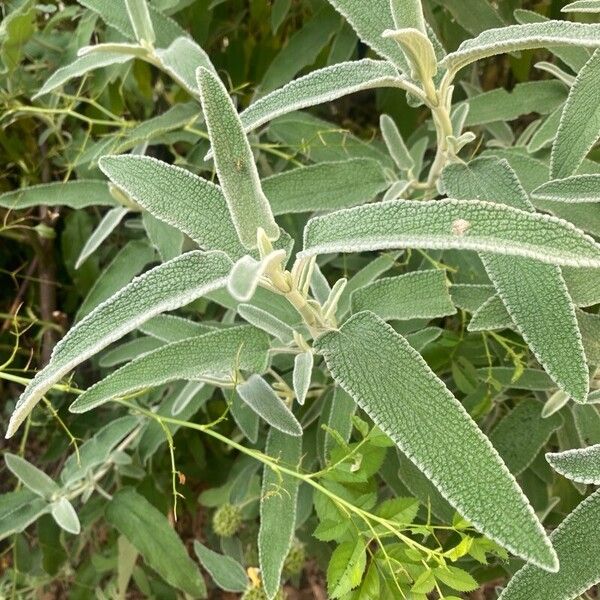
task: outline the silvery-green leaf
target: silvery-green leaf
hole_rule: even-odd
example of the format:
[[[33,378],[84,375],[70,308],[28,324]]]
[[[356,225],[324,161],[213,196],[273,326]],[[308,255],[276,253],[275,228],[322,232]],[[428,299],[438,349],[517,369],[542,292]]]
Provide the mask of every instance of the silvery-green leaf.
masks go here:
[[[89,388],[70,405],[70,411],[79,413],[88,411],[112,399],[144,388],[153,387],[178,380],[197,381],[208,375],[221,374],[231,376],[237,369],[260,373],[266,369],[267,361],[268,341],[266,335],[255,328],[244,326],[218,330],[199,336],[165,345],[132,361]]]
[[[130,155],[103,157],[99,163],[101,169],[113,183],[123,190],[142,207],[155,216],[185,233],[203,248],[223,250],[235,259],[247,254],[240,242],[231,218],[221,188],[187,171],[152,158]]]
[[[548,418],[559,411],[567,404],[570,398],[568,394],[561,390],[558,390],[550,396],[544,405],[541,415],[543,419]]]
[[[600,12],[600,0],[577,0],[565,6],[560,10],[563,12],[568,12],[591,13],[596,13]]]
[[[600,202],[600,175],[590,174],[592,175],[577,175],[571,176],[561,179],[552,180],[535,189],[532,193],[533,198],[551,201],[562,202],[589,203],[595,203]]]
[[[600,50],[597,50],[580,71],[571,89],[563,111],[557,135],[553,145],[551,160],[551,179],[563,179],[576,173],[583,160],[600,136],[600,108],[597,101],[600,91]]]
[[[406,339],[414,349],[420,352],[428,345],[440,337],[443,331],[440,327],[427,327],[416,332],[406,335]]]
[[[425,270],[408,273],[404,275],[380,279],[356,291],[352,296],[352,307],[354,312],[368,309],[385,320],[424,318],[429,319],[455,314],[456,310],[452,302],[449,292],[444,271],[440,270]]]
[[[595,445],[585,448],[568,450],[563,452],[555,453],[546,453],[545,457],[552,467],[555,470],[568,479],[585,484],[589,484],[600,485],[600,445]]]
[[[242,318],[257,327],[276,337],[283,343],[288,343],[292,341],[294,336],[294,332],[292,328],[282,321],[270,313],[258,307],[247,304],[241,304],[238,308],[238,312]]]
[[[399,47],[394,41],[385,38],[381,35],[386,30],[395,28],[390,4],[390,0],[371,0],[368,4],[361,0],[329,0],[336,10],[343,15],[356,32],[359,38],[384,58],[388,59],[391,63],[399,66],[403,72],[408,72],[408,65],[403,53]]]
[[[296,355],[294,362],[293,379],[293,387],[296,398],[299,404],[303,405],[305,401],[311,382],[314,359],[313,355],[311,351],[306,351]]]
[[[274,428],[291,436],[302,436],[302,427],[286,404],[275,393],[272,387],[259,375],[253,374],[243,383],[237,386],[236,390],[242,400],[256,412],[266,422]]]
[[[380,129],[390,155],[400,170],[409,171],[414,167],[414,161],[394,121],[390,116],[383,114],[380,118]]]
[[[471,63],[494,55],[522,50],[548,47],[565,46],[580,46],[596,48],[600,45],[600,26],[596,25],[559,21],[547,21],[542,23],[534,23],[522,25],[514,25],[485,31],[475,38],[463,42],[455,52],[448,54],[441,64],[451,72],[454,73]]]
[[[65,462],[60,475],[61,482],[66,486],[87,476],[94,467],[106,463],[111,453],[123,438],[130,433],[139,422],[139,418],[132,416],[126,416],[113,420],[101,428],[88,440],[79,447],[79,452],[70,455]]]
[[[435,0],[436,4],[448,10],[457,23],[472,35],[477,35],[485,30],[500,27],[502,27],[505,23],[496,10],[488,0],[476,0],[466,3],[462,0]]]
[[[541,449],[545,446],[553,432],[562,425],[562,418],[557,414],[543,420],[542,415],[543,403],[533,399],[523,399],[505,417],[500,420],[489,436],[490,440],[513,475],[519,475],[531,464]]]
[[[583,345],[585,350],[585,354],[590,365],[600,365],[600,315],[594,314],[577,309],[576,312],[578,322],[582,337]]]
[[[257,442],[260,424],[259,417],[255,411],[242,400],[234,390],[231,394],[227,394],[230,404],[230,408],[231,414],[235,422],[244,435],[253,443]]]
[[[326,333],[317,340],[314,348],[322,354],[333,377],[346,390],[374,421],[427,476],[458,511],[481,531],[519,556],[554,571],[558,568],[556,557],[543,529],[527,500],[499,456],[465,410],[406,340],[372,313],[362,312],[353,316],[339,330]],[[437,435],[422,436],[419,431],[441,432]]]
[[[563,276],[569,290],[569,293],[575,305],[581,307],[591,306],[600,303],[600,270],[585,268],[581,269],[566,267],[562,269]]]
[[[315,211],[324,212],[366,203],[372,200],[389,185],[381,165],[370,158],[355,158],[342,161],[324,162],[283,172],[269,177],[262,180],[263,191],[269,200],[275,215]]]
[[[17,491],[7,493],[0,496],[0,540],[3,540],[11,535],[21,532],[43,515],[49,512],[50,508],[50,504],[44,499],[39,497],[29,490],[22,489]]]
[[[159,315],[147,321],[138,328],[141,332],[165,342],[173,342],[204,334],[214,329],[214,327],[205,323],[197,322],[173,315]]]
[[[420,30],[423,34],[427,34],[426,26],[421,3],[421,0],[390,0],[390,6],[394,24],[396,29],[413,28]]]
[[[438,66],[435,51],[433,45],[425,33],[417,29],[411,28],[395,30],[392,29],[384,31],[383,37],[395,40],[401,48],[410,65],[411,73],[412,78],[421,81],[425,86],[429,86],[433,89],[432,81],[437,73]]]
[[[136,39],[141,42],[145,42],[152,45],[156,39],[148,7],[146,0],[125,0],[125,4],[132,28],[134,32]]]
[[[133,59],[134,55],[129,55],[118,53],[92,53],[76,58],[72,63],[56,70],[32,98],[34,100],[50,92],[70,80],[100,68],[117,64],[122,64]]]
[[[89,46],[85,46],[79,49],[77,53],[79,57],[95,54],[103,54],[103,53],[128,55],[137,58],[148,59],[148,50],[139,44],[135,43],[102,43]]]
[[[85,244],[75,264],[76,269],[80,267],[83,263],[102,243],[120,223],[128,211],[126,208],[116,207],[108,211],[104,216],[94,231]]]
[[[410,189],[411,185],[409,181],[404,180],[400,180],[393,183],[388,189],[384,195],[381,201],[395,200],[403,198],[405,193]]]
[[[174,417],[180,415],[190,404],[194,399],[199,394],[206,384],[201,382],[188,381],[181,391],[176,396],[171,409],[171,413]]]
[[[575,74],[586,63],[590,56],[590,52],[587,48],[574,45],[572,46],[549,46],[547,49],[569,67]],[[549,18],[544,16],[537,12],[529,10],[518,9],[514,11],[514,16],[517,22],[523,24],[548,22]]]
[[[486,254],[481,254],[481,259],[509,314],[538,360],[557,384],[577,401],[585,401],[588,389],[588,369],[573,304],[559,268],[525,258]],[[533,208],[515,173],[506,161],[482,158],[467,165],[452,165],[443,176],[443,183],[450,195],[461,199],[474,198],[500,203],[533,212]]]
[[[551,145],[556,136],[558,129],[562,112],[562,106],[549,115],[531,138],[527,147],[528,152],[534,153]]]
[[[105,23],[120,32],[122,35],[131,40],[135,40],[135,33],[130,21],[125,4],[122,0],[78,0],[79,4],[83,5],[99,15]],[[187,34],[174,20],[164,15],[151,4],[148,7],[153,29],[156,36],[156,43],[157,47],[162,48],[167,46],[176,38]]]
[[[199,560],[202,565],[208,572],[217,586],[223,590],[233,592],[242,592],[248,587],[249,583],[248,579],[242,565],[232,558],[215,552],[206,546],[197,541],[194,541],[194,551]]]
[[[459,308],[468,312],[474,313],[495,293],[495,289],[492,285],[482,284],[453,284],[450,291],[452,299],[455,305]]]
[[[195,42],[187,37],[178,37],[165,49],[159,49],[155,51],[159,67],[168,74],[191,95],[197,98],[199,94],[196,79],[196,69],[201,66],[214,72],[214,67],[205,51]]]
[[[596,491],[577,506],[552,533],[551,540],[560,561],[560,570],[556,573],[549,573],[530,563],[521,568],[512,578],[498,600],[573,600],[600,581],[600,538],[597,534],[600,524],[600,491]]]
[[[104,181],[90,180],[76,180],[63,183],[57,182],[32,186],[14,190],[0,194],[0,207],[12,210],[19,210],[39,205],[48,206],[65,206],[75,209],[81,209],[90,206],[115,206],[116,202],[110,193],[107,185]]]
[[[108,351],[101,356],[98,363],[101,368],[109,368],[127,362],[136,358],[141,355],[154,350],[163,345],[162,341],[152,337],[147,336],[127,341]]]
[[[5,452],[4,456],[7,468],[23,483],[23,485],[38,495],[48,499],[60,492],[60,488],[52,478],[29,462],[17,455]]]
[[[132,240],[125,245],[105,268],[98,277],[80,306],[76,316],[76,321],[80,320],[100,304],[116,293],[126,285],[148,265],[155,257],[155,253],[146,240]]]
[[[242,302],[246,302],[252,298],[259,284],[260,280],[265,274],[271,268],[285,260],[286,254],[284,250],[278,250],[270,253],[259,261],[247,255],[239,259],[234,265],[228,279],[227,288],[230,294],[237,300]]]
[[[180,231],[165,222],[158,219],[145,210],[142,215],[142,222],[148,238],[158,253],[163,262],[165,262],[181,255],[184,241],[184,236]]]
[[[600,245],[568,222],[549,215],[535,214],[490,202],[447,199],[435,201],[391,201],[342,210],[311,219],[307,224],[304,235],[304,248],[299,257],[336,252],[357,252],[370,250],[408,248],[412,247],[434,249],[464,249],[531,258],[551,264],[578,266],[600,267]]]
[[[51,504],[51,515],[60,527],[69,533],[76,535],[80,534],[81,526],[77,514],[71,503],[66,498],[62,497]]]
[[[474,313],[467,329],[472,332],[478,331],[493,330],[509,328],[514,328],[514,324],[501,298],[496,294],[484,302]]]
[[[157,314],[183,306],[210,291],[225,285],[225,278],[231,269],[231,263],[225,254],[218,252],[205,253],[194,251],[163,264],[135,279],[128,285],[81,320],[55,347],[48,365],[37,374],[22,394],[11,417],[6,437],[11,437],[46,392],[56,383],[81,363]]]
[[[281,576],[285,559],[291,546],[295,529],[299,480],[289,475],[278,473],[265,464],[263,476],[260,507],[260,527],[258,538],[259,561],[263,586],[269,600],[274,599],[281,585]],[[265,453],[286,468],[296,470],[299,466],[302,454],[302,438],[288,435],[272,428],[269,433]]]
[[[502,87],[474,95],[464,102],[469,106],[469,113],[465,120],[465,126],[472,127],[478,125],[490,125],[505,121],[511,121],[532,112],[547,114],[552,112],[563,105],[568,95],[568,90],[563,83],[553,80],[542,80],[517,84],[510,92]]]
[[[304,108],[328,102],[344,96],[364,90],[385,87],[402,87],[402,80],[398,72],[389,62],[369,59],[341,63],[313,71],[306,75],[294,80],[253,102],[240,116],[245,131],[248,132],[255,129],[279,116]]]
[[[140,553],[146,563],[168,583],[195,598],[207,596],[204,581],[197,566],[188,555],[187,551],[181,540],[169,523],[165,515],[158,510],[143,497],[131,488],[123,488],[115,494],[105,509],[105,515],[108,522],[118,529]]]
[[[556,386],[550,377],[543,370],[526,368],[516,373],[514,368],[508,367],[484,367],[477,369],[478,376],[484,381],[492,381],[503,387],[514,389],[537,391],[548,391],[556,388]]]
[[[224,85],[214,73],[201,66],[196,72],[202,105],[214,156],[215,165],[219,179],[231,216],[239,237],[245,247],[254,249],[257,244],[257,231],[261,227],[271,240],[279,239],[279,226],[275,222],[267,199],[263,193],[253,155],[238,114]]]
[[[569,87],[571,87],[575,81],[575,76],[572,75],[563,70],[558,66],[552,63],[545,61],[540,61],[534,65],[536,69],[544,71],[550,74],[555,77]]]
[[[323,304],[331,294],[331,288],[327,280],[323,274],[318,264],[315,262],[311,278],[310,288],[314,298],[321,304]]]

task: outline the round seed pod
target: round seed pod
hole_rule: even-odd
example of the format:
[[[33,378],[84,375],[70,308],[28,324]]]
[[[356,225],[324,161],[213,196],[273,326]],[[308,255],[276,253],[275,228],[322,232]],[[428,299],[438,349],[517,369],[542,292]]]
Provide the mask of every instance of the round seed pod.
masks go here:
[[[217,509],[213,516],[212,525],[216,534],[222,537],[231,537],[239,530],[242,521],[240,509],[236,506],[228,503],[223,505]]]

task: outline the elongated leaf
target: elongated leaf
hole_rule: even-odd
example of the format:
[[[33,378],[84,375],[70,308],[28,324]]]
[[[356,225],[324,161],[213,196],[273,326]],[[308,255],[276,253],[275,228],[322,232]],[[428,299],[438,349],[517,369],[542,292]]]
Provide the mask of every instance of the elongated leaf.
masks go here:
[[[169,524],[168,519],[145,499],[131,488],[124,488],[115,494],[107,506],[105,512],[107,520],[123,534],[140,553],[146,563],[168,583],[194,597],[206,597],[205,585],[197,565],[191,560],[181,540]]]
[[[87,54],[76,59],[68,65],[60,68],[56,70],[33,97],[35,99],[48,93],[59,87],[71,79],[81,76],[89,72],[100,68],[117,64],[122,64],[133,59],[133,55],[105,52],[107,53],[97,53]]]
[[[79,4],[83,5],[96,13],[109,25],[121,33],[122,35],[131,40],[135,40],[135,33],[130,21],[125,4],[122,0],[78,0]],[[185,31],[172,19],[164,15],[149,3],[148,8],[153,29],[156,36],[156,44],[158,48],[163,48],[169,45],[172,41],[178,37],[187,35]]]
[[[559,268],[524,258],[486,254],[480,255],[487,272],[514,322],[541,364],[562,389],[578,401],[585,401],[588,389],[588,369],[573,304]],[[449,174],[444,174],[443,184],[451,195],[460,199],[476,198],[504,204],[529,211],[534,211],[516,175],[505,160],[496,161],[484,157],[465,166],[453,165]]]
[[[249,377],[247,381],[236,387],[236,390],[242,400],[250,407],[273,428],[290,436],[298,437],[302,435],[302,427],[286,404],[276,395],[272,388],[263,378],[255,374]]]
[[[276,337],[284,343],[290,343],[293,339],[293,329],[288,325],[269,312],[258,307],[246,304],[239,304],[238,311],[240,316],[250,323],[259,328]]]
[[[6,452],[4,456],[7,467],[25,486],[38,495],[48,499],[60,492],[60,488],[52,478],[29,462],[17,455]]]
[[[58,182],[33,186],[10,191],[0,194],[0,207],[15,210],[19,210],[35,206],[65,206],[76,209],[81,209],[90,206],[115,206],[116,202],[109,190],[105,182],[93,180],[77,180],[64,183]]]
[[[203,567],[207,570],[218,587],[223,590],[234,592],[242,592],[248,587],[249,582],[243,567],[235,560],[228,556],[217,553],[197,541],[194,541],[194,550]]]
[[[156,39],[148,7],[146,0],[125,0],[126,9],[129,16],[130,22],[136,38],[138,41],[153,44]]]
[[[69,533],[76,535],[80,534],[81,527],[78,516],[73,506],[66,498],[62,497],[52,504],[51,509],[51,514],[55,521],[61,528]]]
[[[390,0],[372,0],[367,4],[360,0],[329,0],[336,10],[343,15],[356,32],[359,38],[384,58],[399,66],[404,72],[408,72],[408,64],[400,48],[393,40],[384,38],[382,34],[386,30],[394,28],[394,22],[390,5]]]
[[[504,23],[497,11],[488,0],[474,0],[466,4],[463,0],[435,0],[436,4],[447,9],[456,20],[460,26],[473,35],[477,35],[483,31],[494,28],[502,27]]]
[[[600,246],[569,223],[552,216],[531,213],[492,203],[447,199],[438,201],[390,201],[342,210],[309,220],[305,230],[303,256],[335,252],[356,252],[370,250],[414,247],[436,249],[466,249],[533,258],[551,264],[598,267],[600,263]]]
[[[116,157],[106,156],[100,160],[99,165],[102,170],[113,183],[123,190],[137,203],[156,217],[175,227],[189,236],[203,248],[222,250],[226,252],[235,260],[246,253],[240,242],[231,218],[221,188],[181,168],[173,166],[149,157],[129,155]]]
[[[518,475],[526,469],[533,461],[539,452],[543,448],[554,431],[562,425],[562,419],[557,413],[545,419],[542,418],[543,403],[531,399],[526,399],[519,402],[515,408],[499,422],[490,435],[490,440],[513,475]]]
[[[245,247],[254,249],[257,244],[257,231],[261,227],[269,238],[275,240],[279,238],[279,228],[275,222],[267,199],[262,190],[257,170],[249,143],[244,133],[241,121],[225,87],[217,76],[210,71],[202,67],[197,70],[198,82],[203,109],[214,155],[215,166],[231,216],[239,237]]]
[[[456,310],[451,300],[446,281],[445,273],[440,270],[414,271],[401,276],[380,279],[356,291],[352,296],[352,307],[355,312],[368,309],[385,320],[423,318],[435,318],[455,314]]]
[[[141,332],[165,342],[173,342],[204,334],[214,329],[214,327],[205,323],[197,322],[173,315],[159,315],[145,322],[138,328]]]
[[[421,0],[390,0],[391,11],[395,27],[395,29],[412,28],[419,30],[426,35],[427,31],[423,14],[423,10],[421,4]]]
[[[230,260],[221,252],[202,253],[197,251],[186,254],[160,266],[137,278],[110,299],[99,306],[75,326],[56,346],[48,365],[36,375],[22,394],[12,415],[6,436],[11,437],[44,394],[58,381],[85,360],[157,314],[183,306],[211,290],[224,286],[231,264]]]
[[[142,222],[149,240],[158,253],[163,262],[165,262],[181,255],[184,241],[184,236],[180,231],[165,222],[158,219],[145,210],[142,215]]]
[[[303,405],[305,401],[311,382],[314,359],[312,352],[306,351],[297,355],[294,360],[293,381],[293,386],[296,398],[299,404]]]
[[[275,215],[303,212],[320,211],[324,212],[368,203],[389,186],[382,168],[378,162],[365,158],[356,158],[343,161],[325,162],[284,172],[262,180],[263,190],[270,202]]]
[[[281,264],[285,259],[285,250],[277,250],[270,253],[259,261],[247,255],[241,258],[234,264],[228,280],[227,289],[234,299],[242,302],[246,302],[250,300],[254,294],[259,284],[261,279],[269,269]]]
[[[600,202],[600,175],[578,175],[568,177],[564,179],[552,180],[535,189],[532,193],[532,198],[538,198],[543,200],[560,202],[593,203]]]
[[[263,586],[268,598],[273,599],[279,590],[284,561],[291,546],[295,529],[299,480],[289,475],[274,472],[270,467],[265,465],[263,477],[260,507],[260,528],[258,538],[259,559]],[[297,469],[301,460],[302,450],[301,438],[290,436],[271,428],[267,441],[265,452],[287,469]]]
[[[76,320],[80,320],[95,308],[102,302],[106,300],[125,286],[149,264],[155,258],[155,253],[146,240],[132,240],[124,246],[102,272],[94,283],[77,312]]]
[[[532,564],[527,564],[516,573],[500,596],[499,600],[573,600],[600,580],[600,538],[597,534],[600,524],[600,491],[596,491],[593,495],[584,500],[560,525],[550,536],[560,561],[560,571],[556,573],[549,573]]]
[[[70,410],[77,413],[86,412],[114,398],[143,388],[156,386],[177,380],[197,381],[210,374],[233,374],[237,369],[261,372],[266,369],[268,344],[267,336],[253,327],[237,327],[229,329],[218,330],[199,336],[165,345],[130,362],[91,387],[71,404]]]
[[[126,208],[116,207],[107,212],[84,246],[75,264],[75,269],[79,268],[82,264],[102,243],[120,223],[128,211]]]
[[[595,13],[600,12],[600,0],[577,0],[565,6],[560,10],[563,12]]]
[[[511,26],[484,31],[477,37],[463,42],[455,52],[448,54],[441,64],[450,71],[455,73],[472,62],[498,54],[536,48],[563,46],[581,46],[594,48],[600,46],[600,26],[594,25],[561,21],[547,21],[545,22]]]
[[[199,93],[196,78],[196,69],[201,66],[211,71],[214,71],[214,67],[205,51],[196,43],[187,37],[178,37],[164,50],[156,50],[159,66],[166,72],[190,94],[198,99]]]
[[[536,131],[527,145],[527,149],[529,153],[535,153],[542,149],[552,145],[557,133],[562,113],[562,105],[559,108],[550,114]]]
[[[410,171],[414,166],[414,161],[395,123],[391,117],[387,115],[382,115],[380,119],[380,128],[388,150],[397,166],[402,170]]]
[[[564,108],[556,138],[553,146],[551,158],[551,179],[561,179],[575,174],[581,163],[600,135],[600,108],[597,101],[600,91],[600,51],[596,51],[580,71],[572,88]]]
[[[279,116],[304,108],[328,102],[347,95],[368,89],[401,86],[400,76],[395,68],[388,62],[369,59],[341,63],[317,70],[295,80],[253,102],[240,116],[245,132],[255,129]]]
[[[161,340],[148,336],[137,338],[124,343],[108,351],[102,355],[98,362],[99,366],[103,368],[109,368],[127,362],[136,358],[141,355],[154,350],[164,344]]]
[[[582,483],[600,485],[600,445],[595,445],[585,448],[568,450],[563,452],[555,453],[546,453],[545,457],[554,470],[571,480]]]
[[[575,305],[581,307],[591,306],[600,303],[600,271],[597,269],[578,269],[566,267],[562,269],[565,281],[569,290],[569,293]]]
[[[257,442],[260,424],[260,420],[258,414],[240,398],[238,393],[233,393],[228,396],[230,403],[230,408],[231,414],[235,422],[244,435],[253,443]]]
[[[21,489],[21,490],[4,494],[0,496],[0,541],[15,533],[21,532],[43,515],[50,511],[50,504],[44,499],[39,497],[29,490]]]
[[[346,390],[374,421],[427,476],[458,511],[486,535],[502,544],[514,553],[551,570],[556,570],[558,565],[549,541],[527,500],[499,456],[465,410],[406,340],[372,313],[362,311],[348,320],[339,331],[332,331],[318,339],[315,348],[322,353],[333,377]],[[426,436],[420,435],[420,431],[441,432]]]

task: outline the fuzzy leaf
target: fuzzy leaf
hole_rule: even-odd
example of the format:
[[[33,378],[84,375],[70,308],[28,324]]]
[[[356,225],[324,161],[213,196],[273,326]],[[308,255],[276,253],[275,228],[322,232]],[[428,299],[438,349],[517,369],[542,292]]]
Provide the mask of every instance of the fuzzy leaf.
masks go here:
[[[284,561],[291,546],[295,529],[299,480],[289,475],[273,471],[270,467],[265,465],[264,469],[260,507],[260,528],[258,536],[258,545],[261,576],[267,597],[273,599],[279,590]],[[286,468],[296,470],[301,462],[302,442],[300,437],[293,437],[271,428],[268,437],[265,452]]]
[[[255,374],[249,377],[245,382],[237,386],[236,390],[242,400],[270,425],[279,431],[292,436],[297,437],[302,435],[302,427],[286,404],[276,395],[272,388],[263,378]]]
[[[129,16],[130,22],[136,38],[138,41],[153,44],[156,39],[148,7],[146,0],[125,0],[126,9]]]
[[[419,30],[424,34],[428,34],[421,4],[421,0],[390,0],[391,11],[394,23],[396,29],[411,28]]]
[[[391,201],[347,209],[311,219],[306,226],[304,237],[304,249],[299,256],[303,257],[332,252],[357,252],[371,250],[413,247],[435,249],[465,249],[532,258],[551,264],[600,267],[600,245],[569,223],[553,216],[531,213],[493,203],[447,199],[436,201]]]
[[[356,158],[343,161],[324,162],[283,172],[267,178],[262,181],[263,190],[270,202],[275,215],[315,211],[324,212],[359,205],[369,202],[390,185],[379,162],[366,158]]]
[[[100,368],[108,368],[131,361],[141,355],[156,349],[164,344],[161,340],[148,336],[127,341],[102,354],[98,362]]]
[[[108,211],[104,216],[84,246],[75,264],[76,269],[80,267],[83,263],[102,243],[120,223],[128,211],[126,208],[116,207]]]
[[[118,64],[122,64],[133,59],[133,55],[129,54],[102,52],[104,53],[96,53],[86,54],[75,59],[72,63],[56,70],[48,79],[36,94],[31,98],[34,100],[54,90],[71,79],[81,76],[91,71],[104,67]]]
[[[217,586],[223,590],[233,592],[243,592],[248,586],[249,582],[243,567],[235,560],[229,556],[220,554],[214,551],[197,541],[194,541],[194,551],[199,560],[202,565],[208,572]]]
[[[183,306],[210,291],[225,285],[226,277],[231,267],[231,261],[221,252],[203,253],[196,250],[161,265],[137,278],[110,299],[99,306],[75,326],[68,333],[55,347],[49,364],[38,373],[23,392],[12,415],[6,436],[10,438],[46,392],[63,377],[81,363],[157,314]]]
[[[311,382],[314,359],[313,355],[311,351],[306,351],[296,355],[294,362],[293,379],[293,387],[296,398],[299,404],[303,405],[305,401]]]
[[[551,539],[560,560],[560,570],[556,573],[549,573],[532,564],[525,565],[514,575],[500,596],[498,600],[573,600],[600,581],[600,538],[597,534],[600,527],[600,491],[596,491],[577,506],[552,533]]]
[[[546,453],[546,460],[551,464],[552,468],[570,480],[586,484],[600,485],[600,445],[596,445],[585,448],[568,450],[563,452],[555,453]]]
[[[35,206],[65,206],[76,209],[81,209],[90,206],[116,206],[116,201],[110,193],[107,185],[104,181],[88,180],[77,180],[64,183],[58,182],[37,185],[14,190],[0,194],[0,207],[15,210],[19,210]]]
[[[176,588],[185,592],[193,597],[206,597],[205,585],[197,565],[191,560],[180,538],[170,525],[166,517],[144,498],[131,488],[124,488],[117,492],[107,506],[105,511],[106,519],[124,535],[141,554],[145,562],[167,582]]]
[[[29,462],[17,455],[6,452],[4,456],[7,468],[20,480],[23,485],[38,495],[48,499],[60,492],[60,488],[52,478]]]
[[[92,409],[114,398],[148,387],[153,387],[177,380],[197,381],[210,374],[221,374],[230,375],[238,369],[254,372],[261,372],[266,369],[267,361],[268,341],[265,335],[256,328],[244,326],[218,330],[199,336],[165,345],[128,363],[88,389],[70,405],[70,412],[82,413]]]
[[[362,312],[352,317],[337,331],[328,332],[316,341],[315,349],[322,354],[333,377],[373,420],[428,477],[457,510],[487,536],[505,546],[515,554],[551,570],[556,570],[558,566],[555,555],[543,529],[527,500],[493,447],[465,410],[406,340],[372,313]],[[442,433],[422,436],[421,431]]]
[[[81,527],[78,516],[73,506],[66,498],[62,497],[51,505],[51,514],[55,521],[61,528],[69,533],[76,535],[80,534]]]
[[[173,342],[204,334],[214,329],[214,326],[204,323],[194,321],[173,315],[159,315],[147,321],[138,328],[141,332],[164,342]]]
[[[288,343],[292,341],[294,336],[294,331],[291,327],[271,313],[258,307],[247,304],[240,304],[238,308],[238,312],[242,318],[257,327],[265,331],[271,335],[278,338],[282,343]]]
[[[600,26],[596,25],[559,21],[547,21],[542,23],[534,23],[522,25],[514,25],[485,31],[475,38],[463,42],[455,52],[448,54],[441,64],[451,72],[454,73],[471,63],[497,54],[514,52],[521,50],[561,46],[581,46],[594,48],[600,46]]]
[[[234,299],[242,302],[246,302],[250,300],[254,294],[259,284],[261,279],[269,269],[285,260],[285,250],[278,250],[270,253],[259,261],[247,255],[239,259],[234,265],[228,279],[227,289]]]
[[[426,270],[413,272],[399,276],[380,279],[356,291],[352,296],[352,307],[354,312],[368,309],[376,314],[384,320],[424,318],[429,319],[455,314],[456,310],[449,294],[445,274],[442,270]]]
[[[595,203],[600,202],[600,175],[593,175],[578,175],[572,176],[562,179],[552,180],[535,189],[532,193],[532,197],[544,200],[560,202],[591,203]]]
[[[513,475],[519,475],[530,465],[547,442],[553,432],[562,425],[562,419],[557,413],[545,419],[542,418],[543,404],[533,399],[524,399],[500,421],[489,436],[492,443]]]
[[[269,238],[275,240],[279,238],[279,228],[275,222],[267,199],[262,190],[257,170],[249,143],[244,133],[242,124],[225,86],[215,74],[205,68],[200,67],[197,72],[201,101],[214,155],[215,166],[232,219],[242,244],[247,248],[255,248],[257,244],[257,231],[261,227]]]
[[[551,158],[551,179],[563,179],[576,173],[583,160],[600,136],[600,108],[597,101],[600,94],[600,50],[595,52],[586,64],[580,71],[571,90],[563,111],[557,135],[553,146]]]
[[[577,0],[565,6],[560,10],[563,12],[568,12],[591,13],[596,13],[600,12],[600,0]]]
[[[274,119],[279,116],[304,108],[332,101],[341,97],[364,90],[385,87],[401,87],[401,79],[397,70],[387,61],[364,59],[357,61],[345,62],[316,70],[291,82],[253,102],[240,116],[245,131],[249,132]]]
[[[385,114],[380,117],[380,128],[388,150],[400,170],[410,171],[414,166],[414,161],[395,123],[391,117]]]
[[[29,490],[22,489],[17,491],[4,494],[0,496],[0,540],[3,540],[11,535],[21,532],[43,515],[50,511],[50,504],[44,499],[39,497]]]

